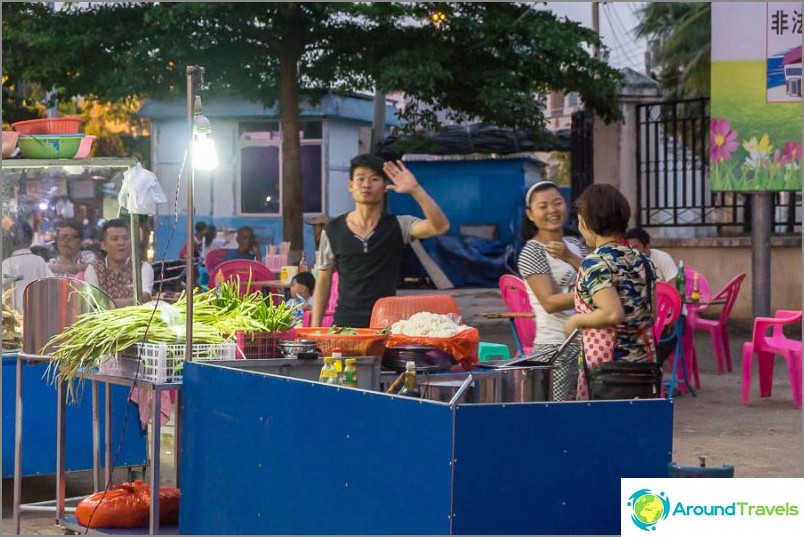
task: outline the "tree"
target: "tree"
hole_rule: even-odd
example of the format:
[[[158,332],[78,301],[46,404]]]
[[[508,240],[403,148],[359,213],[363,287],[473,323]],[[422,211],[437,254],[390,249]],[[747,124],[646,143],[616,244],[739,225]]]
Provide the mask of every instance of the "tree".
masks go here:
[[[204,65],[209,93],[241,95],[270,106],[279,103],[283,161],[283,234],[295,253],[302,249],[302,204],[299,129],[299,94],[316,98],[329,91],[404,91],[414,102],[403,114],[410,128],[434,125],[437,111],[447,110],[452,119],[475,117],[490,123],[536,132],[544,127],[542,106],[535,96],[558,90],[578,92],[589,110],[610,121],[620,118],[615,99],[619,73],[603,62],[589,57],[588,46],[602,46],[594,32],[525,3],[217,3],[106,4],[70,5],[59,11],[50,11],[37,4],[3,4],[3,68],[21,79],[58,86],[60,96],[92,94],[108,101],[134,94],[144,97],[180,96],[184,90],[184,65]]]
[[[659,80],[673,98],[691,98],[709,96],[711,47],[711,2],[685,3],[653,2],[644,4],[638,13],[640,21],[636,29],[637,36],[659,40],[659,51],[657,61],[660,68]]]

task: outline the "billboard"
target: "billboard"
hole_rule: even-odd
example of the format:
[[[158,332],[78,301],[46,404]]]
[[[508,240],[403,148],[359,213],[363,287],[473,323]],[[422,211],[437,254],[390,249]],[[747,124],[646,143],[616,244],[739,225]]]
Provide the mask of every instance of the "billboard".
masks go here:
[[[710,183],[713,191],[759,192],[764,191],[800,191],[802,187],[802,121],[801,88],[802,4],[787,2],[712,2],[712,49],[710,127]]]

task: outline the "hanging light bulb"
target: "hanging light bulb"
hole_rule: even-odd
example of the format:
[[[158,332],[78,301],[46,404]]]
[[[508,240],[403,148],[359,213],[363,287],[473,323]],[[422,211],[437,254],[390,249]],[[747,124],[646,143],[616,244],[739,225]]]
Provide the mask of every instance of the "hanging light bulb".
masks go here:
[[[201,97],[196,95],[194,105],[193,134],[193,165],[195,169],[202,170],[210,170],[215,169],[218,165],[218,157],[216,147],[214,141],[211,136],[212,130],[210,121],[201,112]]]

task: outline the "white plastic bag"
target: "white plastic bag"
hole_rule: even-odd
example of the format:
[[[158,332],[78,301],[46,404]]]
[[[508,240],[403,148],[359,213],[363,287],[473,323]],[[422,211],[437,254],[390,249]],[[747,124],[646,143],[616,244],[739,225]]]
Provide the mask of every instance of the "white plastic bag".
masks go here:
[[[126,171],[123,176],[123,183],[118,198],[120,206],[125,208],[131,214],[154,215],[156,211],[156,204],[166,203],[167,199],[160,185],[156,174],[146,169],[138,162],[135,167]]]

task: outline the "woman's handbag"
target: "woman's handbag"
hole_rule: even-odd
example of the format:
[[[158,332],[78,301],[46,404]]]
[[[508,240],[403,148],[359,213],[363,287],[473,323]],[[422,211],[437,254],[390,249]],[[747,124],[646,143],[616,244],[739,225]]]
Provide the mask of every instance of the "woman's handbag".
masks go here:
[[[590,399],[597,400],[658,398],[661,392],[662,370],[656,362],[631,362],[617,361],[615,362],[605,362],[598,365],[590,372],[584,368],[587,375]]]

